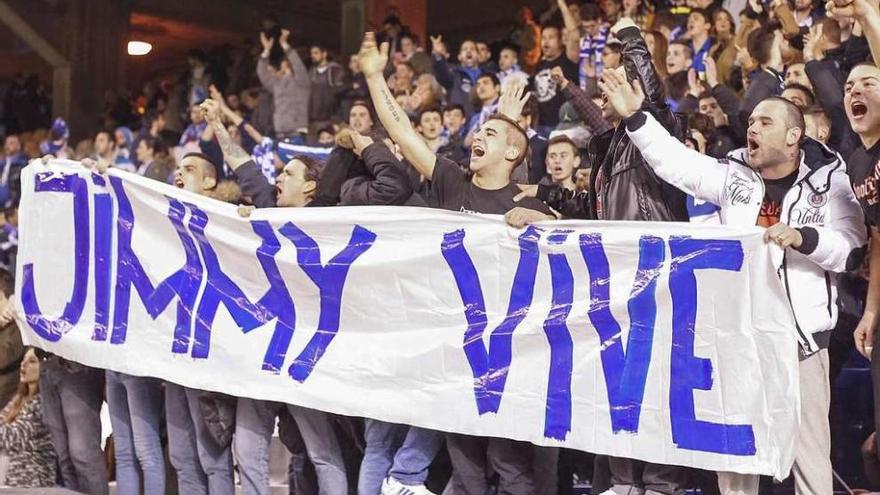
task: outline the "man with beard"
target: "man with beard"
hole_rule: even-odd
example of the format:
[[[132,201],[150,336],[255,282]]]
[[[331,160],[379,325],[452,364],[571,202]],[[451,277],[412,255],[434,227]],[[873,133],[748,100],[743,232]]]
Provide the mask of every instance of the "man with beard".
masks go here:
[[[747,147],[730,153],[726,159],[718,160],[691,150],[672,136],[649,114],[640,110],[645,97],[637,83],[630,84],[623,76],[616,75],[603,81],[603,89],[623,121],[629,136],[651,168],[663,179],[699,200],[720,206],[720,221],[727,225],[766,227],[764,239],[785,249],[778,272],[791,303],[799,345],[800,419],[792,471],[797,495],[832,493],[831,439],[829,422],[830,388],[828,345],[837,320],[836,274],[853,268],[848,262],[865,241],[864,216],[848,184],[846,165],[837,153],[803,135],[806,127],[802,113],[796,105],[780,97],[769,97],[756,106],[748,120]],[[759,476],[719,472],[719,487],[723,493],[757,495]]]

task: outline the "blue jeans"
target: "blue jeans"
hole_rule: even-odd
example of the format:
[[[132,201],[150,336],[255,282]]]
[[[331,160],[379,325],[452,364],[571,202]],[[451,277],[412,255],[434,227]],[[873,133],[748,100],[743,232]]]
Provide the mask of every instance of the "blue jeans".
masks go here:
[[[101,444],[101,432],[100,409],[103,401],[104,371],[81,365],[53,356],[41,362],[40,371],[40,389],[44,422],[49,430],[58,459],[63,487],[92,495],[107,495],[109,491],[107,471]]]
[[[170,461],[177,474],[179,493],[190,495],[233,495],[235,491],[233,474],[231,448],[217,445],[207,428],[199,407],[199,397],[206,392],[183,387],[170,383],[166,383],[165,391],[166,413]]]
[[[140,495],[143,480],[143,495],[163,495],[165,490],[165,465],[160,436],[160,424],[163,407],[163,397],[162,382],[156,378],[132,376],[107,370],[106,376],[107,399],[113,433],[115,451],[117,495]]]
[[[443,435],[439,432],[421,428],[383,422],[377,420],[365,419],[365,451],[359,475],[358,495],[373,495],[379,493],[384,478],[390,476],[405,485],[411,486],[424,484],[431,464],[443,442]]]
[[[244,495],[265,495],[269,493],[268,448],[274,428],[277,408],[282,406],[276,403],[245,398],[239,398],[236,414],[236,429],[234,443]],[[348,493],[348,484],[341,450],[329,414],[319,411],[292,405],[286,405],[297,425],[310,460],[314,466],[318,481],[318,487],[320,495],[332,495]]]

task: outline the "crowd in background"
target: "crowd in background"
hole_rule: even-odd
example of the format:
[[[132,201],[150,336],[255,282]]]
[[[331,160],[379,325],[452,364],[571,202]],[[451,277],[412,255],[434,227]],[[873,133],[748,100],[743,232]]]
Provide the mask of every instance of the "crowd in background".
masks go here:
[[[701,200],[698,187],[675,193],[646,150],[640,129],[668,132],[699,154],[725,162],[754,160],[769,152],[751,130],[772,102],[787,101],[803,120],[796,148],[808,140],[826,168],[861,153],[876,154],[857,121],[873,116],[873,99],[859,107],[847,78],[872,57],[868,28],[860,24],[867,0],[828,9],[817,0],[728,1],[710,0],[554,0],[537,16],[524,6],[506,39],[448,39],[440,34],[419,40],[392,10],[362,51],[340,59],[267,16],[251,43],[189,53],[187,70],[179,78],[151,81],[136,98],[107,93],[105,113],[92,139],[72,144],[65,120],[52,119],[46,91],[34,79],[16,78],[3,101],[4,144],[0,167],[0,202],[4,209],[0,245],[0,304],[12,293],[16,254],[20,171],[30,158],[48,155],[122,169],[223,200],[259,208],[367,204],[431,206],[461,211],[504,214],[515,227],[548,218],[729,223],[731,204]],[[366,419],[345,418],[303,408],[207,393],[148,378],[94,369],[22,346],[13,322],[0,332],[0,375],[0,452],[11,460],[0,476],[11,486],[62,486],[92,494],[104,494],[112,477],[120,494],[195,493],[232,494],[238,482],[245,494],[268,494],[268,444],[275,427],[291,453],[290,494],[402,494],[569,493],[580,480],[591,480],[594,492],[679,494],[687,487],[718,494],[719,481],[713,473],[634,462],[500,440],[451,435]],[[832,291],[828,281],[828,327],[801,335],[802,361],[822,353],[833,377],[853,354],[853,332],[861,318],[868,285],[866,266],[850,265],[833,285],[842,310],[831,319]],[[799,235],[796,250],[808,258],[817,247],[816,229],[782,230],[785,197],[798,175],[764,179],[767,191],[756,221],[779,239]],[[105,399],[110,409],[115,454],[109,472],[100,441],[99,411]],[[866,477],[880,488],[880,464],[873,435],[864,445]],[[519,130],[508,139],[517,152],[510,158],[495,149],[490,134],[501,124]],[[795,469],[797,492],[824,494],[810,477]],[[620,111],[641,92],[650,115]],[[511,163],[501,179],[486,171],[494,159]],[[634,90],[625,85],[621,74],[641,82]],[[773,491],[771,480],[761,480],[761,494]],[[813,455],[828,459],[820,440]],[[724,493],[751,493],[734,489],[720,481]]]

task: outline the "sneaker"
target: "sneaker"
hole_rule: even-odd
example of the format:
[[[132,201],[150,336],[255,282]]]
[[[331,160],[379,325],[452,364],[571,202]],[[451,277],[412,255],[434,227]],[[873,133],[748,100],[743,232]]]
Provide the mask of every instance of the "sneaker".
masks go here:
[[[411,486],[403,484],[394,478],[389,476],[384,479],[381,488],[380,495],[435,495],[434,493],[429,491],[424,485],[415,485]]]

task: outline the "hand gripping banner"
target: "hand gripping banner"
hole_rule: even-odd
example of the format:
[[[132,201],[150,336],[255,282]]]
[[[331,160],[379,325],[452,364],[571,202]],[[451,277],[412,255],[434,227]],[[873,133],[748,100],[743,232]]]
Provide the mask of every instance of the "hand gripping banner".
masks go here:
[[[508,438],[666,464],[785,477],[791,466],[799,414],[796,335],[790,308],[774,269],[779,250],[762,242],[762,230],[668,223],[558,221],[517,230],[506,225],[501,217],[405,207],[278,208],[255,211],[248,219],[239,217],[236,207],[117,170],[101,177],[71,161],[33,162],[23,171],[16,300],[26,341],[60,356],[95,367],[162,378],[185,386],[452,432]]]

